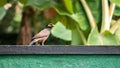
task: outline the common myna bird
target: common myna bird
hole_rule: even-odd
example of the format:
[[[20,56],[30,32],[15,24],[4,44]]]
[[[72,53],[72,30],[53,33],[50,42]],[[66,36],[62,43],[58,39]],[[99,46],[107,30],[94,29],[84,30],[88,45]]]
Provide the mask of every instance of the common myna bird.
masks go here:
[[[51,29],[54,25],[51,23],[49,24],[44,28],[46,29],[44,29],[37,34],[33,37],[33,41],[28,45],[31,45],[37,42],[41,42],[43,46],[45,42],[46,41],[50,34]]]

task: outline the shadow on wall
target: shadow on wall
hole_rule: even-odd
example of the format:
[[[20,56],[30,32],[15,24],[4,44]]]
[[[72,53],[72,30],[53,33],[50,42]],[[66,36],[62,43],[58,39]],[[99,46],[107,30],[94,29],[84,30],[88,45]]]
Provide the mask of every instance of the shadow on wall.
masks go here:
[[[17,39],[18,34],[14,33],[10,34],[0,33],[0,45],[16,45]],[[50,36],[46,42],[45,41],[45,45],[70,45],[70,41],[65,41],[55,37],[51,35]]]

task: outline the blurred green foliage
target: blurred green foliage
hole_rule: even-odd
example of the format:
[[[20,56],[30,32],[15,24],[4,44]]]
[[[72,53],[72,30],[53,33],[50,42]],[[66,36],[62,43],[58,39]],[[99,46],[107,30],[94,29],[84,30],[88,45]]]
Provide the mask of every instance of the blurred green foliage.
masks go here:
[[[11,23],[7,26],[3,26],[5,25],[1,26],[4,27],[8,30],[3,32],[6,33],[14,33],[18,34],[20,27],[22,15],[22,11],[24,11],[25,7],[28,6],[32,6],[35,10],[35,14],[32,18],[31,26],[33,35],[37,33],[45,27],[48,23],[52,23],[56,24],[54,28],[53,26],[52,33],[52,34],[46,43],[47,44],[65,44],[70,45],[68,44],[77,45],[88,45],[86,44],[93,45],[116,45],[120,44],[119,33],[120,32],[118,28],[115,32],[116,33],[113,33],[109,30],[104,30],[103,33],[100,33],[102,27],[101,27],[103,19],[102,20],[103,13],[102,6],[104,5],[101,0],[84,0],[84,2],[86,2],[88,8],[89,8],[92,15],[95,20],[95,24],[97,24],[98,29],[90,26],[92,25],[89,19],[89,16],[91,16],[87,14],[88,12],[84,6],[86,4],[83,4],[83,0],[16,0],[10,0],[9,3],[11,3],[13,6],[18,6],[13,8],[16,10],[13,13],[7,10],[13,10],[11,9],[5,10],[4,7],[5,4],[8,3],[6,0],[3,1],[5,2],[1,3],[0,4],[0,25],[2,25],[1,23],[5,16],[7,16],[7,12],[10,12],[10,14],[14,14],[14,16],[10,15],[14,18],[12,20],[8,21],[4,24],[8,24],[7,22]],[[116,22],[119,18],[120,14],[119,13],[120,5],[119,7],[120,2],[117,0],[110,0],[109,2],[111,6],[111,3],[115,3],[117,5],[114,10],[113,16],[117,16]],[[114,25],[110,23],[111,27],[110,28]],[[17,3],[17,5],[14,5],[12,4]],[[109,10],[108,8],[107,10]]]

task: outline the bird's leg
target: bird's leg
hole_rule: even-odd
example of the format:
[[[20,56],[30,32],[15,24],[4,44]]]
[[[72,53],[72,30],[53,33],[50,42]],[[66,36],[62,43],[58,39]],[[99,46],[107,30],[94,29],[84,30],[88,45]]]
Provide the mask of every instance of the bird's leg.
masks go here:
[[[45,39],[43,42],[42,40],[42,45],[44,45]]]
[[[44,46],[44,42],[42,42],[42,46]]]

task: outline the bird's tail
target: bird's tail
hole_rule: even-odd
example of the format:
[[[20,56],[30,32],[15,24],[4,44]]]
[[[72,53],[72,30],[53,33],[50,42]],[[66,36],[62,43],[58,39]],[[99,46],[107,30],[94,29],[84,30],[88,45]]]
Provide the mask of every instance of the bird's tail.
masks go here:
[[[32,46],[35,42],[39,41],[35,39],[29,43],[29,46]]]
[[[34,40],[29,43],[30,46],[36,42]]]

